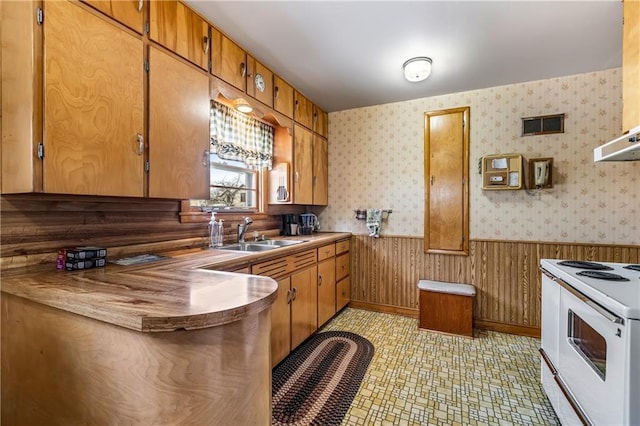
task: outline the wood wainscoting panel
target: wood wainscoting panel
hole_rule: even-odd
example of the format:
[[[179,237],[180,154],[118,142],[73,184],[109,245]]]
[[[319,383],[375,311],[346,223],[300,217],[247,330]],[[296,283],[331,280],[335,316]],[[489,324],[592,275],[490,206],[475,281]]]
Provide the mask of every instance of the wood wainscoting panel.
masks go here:
[[[362,235],[353,235],[351,247],[351,306],[413,316],[417,316],[419,302],[417,284],[420,279],[472,284],[476,287],[476,296],[474,304],[474,322],[477,327],[526,335],[539,335],[541,320],[541,280],[539,267],[540,259],[547,258],[629,263],[640,263],[640,246],[615,246],[588,244],[476,240],[470,240],[469,257],[423,253],[423,239],[415,237],[388,237],[372,238]]]

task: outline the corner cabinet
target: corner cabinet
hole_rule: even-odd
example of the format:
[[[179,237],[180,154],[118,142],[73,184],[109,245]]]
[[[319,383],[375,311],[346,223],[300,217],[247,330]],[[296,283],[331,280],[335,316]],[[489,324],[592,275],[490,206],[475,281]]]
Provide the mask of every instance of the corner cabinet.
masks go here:
[[[149,47],[149,197],[168,198],[209,198],[209,158],[210,136],[209,127],[210,113],[209,80],[208,75],[176,59],[154,47]]]
[[[44,128],[43,191],[50,193],[142,197],[144,193],[144,149],[142,140],[144,132],[144,91],[143,42],[138,38],[73,3],[66,1],[50,1],[43,4],[46,18],[43,25],[44,37]]]

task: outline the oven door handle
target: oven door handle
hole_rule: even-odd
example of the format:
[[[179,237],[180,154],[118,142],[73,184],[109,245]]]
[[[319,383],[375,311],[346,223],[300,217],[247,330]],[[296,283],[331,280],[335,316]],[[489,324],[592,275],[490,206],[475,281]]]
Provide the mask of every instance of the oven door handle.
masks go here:
[[[616,315],[610,312],[592,300],[588,297],[571,286],[560,278],[554,277],[554,280],[566,290],[597,312],[608,320],[616,324],[624,325],[624,320]]]

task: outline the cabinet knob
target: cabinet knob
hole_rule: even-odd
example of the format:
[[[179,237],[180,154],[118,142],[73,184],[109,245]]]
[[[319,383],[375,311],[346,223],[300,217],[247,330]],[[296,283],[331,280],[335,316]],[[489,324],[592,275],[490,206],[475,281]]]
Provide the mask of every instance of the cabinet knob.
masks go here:
[[[292,290],[292,294],[291,301],[292,301],[296,300],[297,294],[297,288],[294,287]]]
[[[318,285],[321,286],[323,281],[323,278],[321,274],[319,274],[318,278],[319,282],[318,280]]]
[[[202,165],[205,166],[209,165],[208,164],[209,155],[209,151],[208,150],[204,150],[203,155]]]
[[[143,6],[143,0],[139,0],[138,3],[137,10],[139,13],[142,12]]]
[[[277,99],[279,94],[279,90],[278,86],[275,86],[274,89],[274,99]]]
[[[247,70],[246,65],[243,61],[240,65],[241,76],[243,77],[247,76],[246,75]]]

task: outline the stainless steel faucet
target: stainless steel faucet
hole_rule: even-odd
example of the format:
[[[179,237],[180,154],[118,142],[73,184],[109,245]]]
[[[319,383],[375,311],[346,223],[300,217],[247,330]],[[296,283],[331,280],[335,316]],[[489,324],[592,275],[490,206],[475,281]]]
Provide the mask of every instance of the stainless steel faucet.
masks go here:
[[[249,217],[244,217],[242,222],[238,226],[238,242],[241,243],[245,242],[245,235],[249,227],[249,225],[253,223],[253,220]]]

